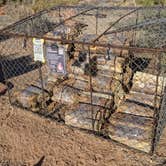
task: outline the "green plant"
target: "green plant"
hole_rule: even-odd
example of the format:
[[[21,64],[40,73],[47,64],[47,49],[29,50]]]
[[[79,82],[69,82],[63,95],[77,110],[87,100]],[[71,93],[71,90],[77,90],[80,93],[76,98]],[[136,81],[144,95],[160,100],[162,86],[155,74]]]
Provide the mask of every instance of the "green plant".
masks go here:
[[[165,5],[166,4],[166,0],[136,0],[136,3],[139,5],[149,6],[158,5]]]

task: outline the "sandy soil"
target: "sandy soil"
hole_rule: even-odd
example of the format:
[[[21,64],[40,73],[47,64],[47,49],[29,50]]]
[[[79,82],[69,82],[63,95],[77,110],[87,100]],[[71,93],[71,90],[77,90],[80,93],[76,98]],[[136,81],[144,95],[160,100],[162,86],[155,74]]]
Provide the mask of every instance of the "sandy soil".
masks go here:
[[[7,96],[0,96],[0,166],[31,166],[36,164],[44,166],[161,166],[166,165],[166,129],[164,131],[159,144],[156,152],[153,156],[140,152],[136,150],[132,150],[126,147],[112,141],[96,136],[92,134],[60,124],[55,121],[54,122],[48,119],[43,118],[30,112],[22,110],[18,108],[14,108],[9,105],[8,101]]]
[[[0,120],[0,166],[8,165],[13,166],[20,166],[27,165],[25,166],[33,165],[37,163],[41,160],[42,166],[82,166],[80,165],[89,166],[144,166],[163,165],[166,161],[166,129],[164,132],[160,143],[158,147],[155,155],[151,156],[147,154],[138,152],[138,151],[129,149],[116,143],[106,139],[95,136],[95,135],[86,133],[86,132],[71,128],[62,124],[59,124],[48,119],[43,118],[30,112],[26,111],[16,108],[14,108],[8,104],[7,96],[0,96],[0,109],[1,113]]]

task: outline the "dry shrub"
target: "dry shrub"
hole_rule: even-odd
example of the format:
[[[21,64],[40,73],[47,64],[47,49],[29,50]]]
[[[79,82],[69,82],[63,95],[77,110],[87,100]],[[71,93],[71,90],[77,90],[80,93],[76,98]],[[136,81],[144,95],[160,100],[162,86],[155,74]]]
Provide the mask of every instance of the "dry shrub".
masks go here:
[[[75,4],[79,2],[81,0],[36,0],[34,4],[33,8],[35,12],[40,11],[40,10],[49,8],[56,5],[65,5],[69,4],[67,5],[74,4]]]
[[[5,6],[5,8],[6,14],[10,16],[11,17],[16,21],[20,19],[24,18],[34,13],[33,12],[33,11],[31,7],[27,5],[22,5],[14,3],[12,3]]]

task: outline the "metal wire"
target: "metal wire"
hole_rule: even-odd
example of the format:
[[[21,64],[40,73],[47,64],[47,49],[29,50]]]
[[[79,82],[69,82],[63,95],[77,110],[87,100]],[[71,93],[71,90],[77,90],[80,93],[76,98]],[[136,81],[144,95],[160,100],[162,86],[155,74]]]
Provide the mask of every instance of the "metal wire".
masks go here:
[[[44,10],[38,13],[23,19],[13,24],[6,27],[0,31],[0,64],[2,67],[3,81],[9,82],[14,86],[8,92],[11,103],[15,103],[15,99],[20,100],[17,104],[22,101],[22,93],[29,91],[29,86],[33,85],[42,91],[34,99],[34,94],[27,99],[27,103],[22,104],[28,105],[31,111],[33,106],[39,112],[44,103],[44,108],[48,116],[47,107],[58,96],[54,89],[57,84],[62,85],[62,91],[60,91],[60,104],[63,104],[63,94],[66,87],[70,89],[71,94],[66,94],[68,100],[73,99],[78,104],[82,103],[90,105],[91,117],[91,129],[95,131],[101,131],[100,127],[110,119],[111,115],[114,115],[122,105],[128,106],[127,111],[121,113],[140,117],[153,118],[154,122],[153,127],[154,131],[152,141],[152,151],[154,151],[164,125],[165,115],[163,104],[165,100],[162,93],[165,86],[166,79],[164,73],[166,70],[161,63],[165,63],[162,57],[165,57],[166,51],[166,40],[165,36],[166,18],[165,7],[140,8],[130,7],[113,7],[73,6],[59,6]],[[45,40],[45,47],[50,43],[55,43],[58,45],[65,45],[68,49],[71,44],[74,48],[72,53],[73,57],[70,57],[65,50],[67,60],[68,74],[64,84],[56,82],[49,92],[47,85],[49,80],[44,78],[55,79],[60,77],[54,72],[53,78],[50,76],[48,63],[42,65],[34,61],[32,38],[41,38]],[[65,27],[69,27],[71,31],[67,40],[63,34],[57,37],[54,36],[54,32],[61,30],[65,33]],[[81,118],[76,117],[78,123],[82,124]],[[141,107],[141,112],[134,108]],[[84,118],[85,111],[80,113]],[[82,83],[75,85],[78,80]],[[42,101],[38,100],[41,94]],[[69,103],[69,107],[74,107]],[[71,53],[70,48],[68,53]]]

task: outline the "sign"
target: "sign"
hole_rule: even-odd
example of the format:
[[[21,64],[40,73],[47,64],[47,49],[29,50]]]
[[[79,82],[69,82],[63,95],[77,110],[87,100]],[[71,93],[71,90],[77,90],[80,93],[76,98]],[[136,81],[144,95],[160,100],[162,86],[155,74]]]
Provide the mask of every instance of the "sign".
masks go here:
[[[34,54],[34,61],[39,61],[43,63],[45,63],[44,52],[43,46],[44,42],[44,39],[41,39],[33,38],[33,42]]]
[[[56,44],[49,46],[46,47],[46,56],[48,65],[51,72],[65,75],[67,73],[66,70],[66,63],[65,52],[65,48],[61,46],[59,48],[58,45],[54,45]]]

